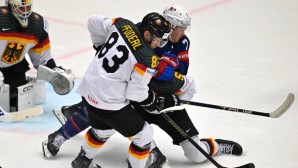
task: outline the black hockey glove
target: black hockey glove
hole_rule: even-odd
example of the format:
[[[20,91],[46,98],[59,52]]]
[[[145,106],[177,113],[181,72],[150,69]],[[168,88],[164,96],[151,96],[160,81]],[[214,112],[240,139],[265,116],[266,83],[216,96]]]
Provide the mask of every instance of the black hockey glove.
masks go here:
[[[166,95],[162,95],[158,96],[157,101],[157,106],[156,104],[158,111],[160,111],[167,108],[175,106],[179,106],[180,104],[180,100],[176,95],[168,94],[164,94]]]
[[[158,114],[159,111],[158,110],[156,105],[157,103],[157,97],[153,91],[149,90],[148,93],[149,94],[147,99],[146,99],[143,101],[139,103],[141,107],[147,111],[147,112],[152,113]]]

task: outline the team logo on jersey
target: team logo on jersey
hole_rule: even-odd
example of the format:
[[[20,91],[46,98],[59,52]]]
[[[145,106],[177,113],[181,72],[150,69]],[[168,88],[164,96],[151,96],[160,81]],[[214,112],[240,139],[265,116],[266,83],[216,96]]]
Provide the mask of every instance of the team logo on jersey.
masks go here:
[[[7,42],[7,44],[1,57],[1,60],[6,63],[9,64],[13,64],[19,62],[22,57],[23,54],[26,47],[26,45],[25,43],[13,42]]]

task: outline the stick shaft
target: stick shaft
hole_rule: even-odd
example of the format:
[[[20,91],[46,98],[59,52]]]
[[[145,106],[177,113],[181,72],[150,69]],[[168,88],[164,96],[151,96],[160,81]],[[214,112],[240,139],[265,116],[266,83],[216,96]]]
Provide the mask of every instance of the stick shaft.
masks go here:
[[[222,166],[218,163],[205,151],[189,136],[187,135],[185,131],[184,131],[169,117],[164,113],[161,113],[161,114],[165,120],[175,128],[181,135],[192,143],[205,157],[209,160],[218,168],[225,168]]]
[[[237,108],[225,106],[216,105],[212,104],[203,103],[199,102],[195,102],[191,101],[180,100],[181,103],[183,104],[187,104],[197,106],[203,107],[216,109],[229,111],[236,112],[245,113],[250,114],[263,116],[268,117],[270,117],[269,113],[265,113],[256,111],[249,110]]]
[[[164,113],[159,114],[162,115],[165,120],[172,126],[185,138],[201,152],[204,156],[218,168],[226,168],[228,167],[224,167],[217,162],[205,151],[193,140],[190,136],[175,123],[169,116]],[[244,165],[236,167],[234,168],[255,168],[254,164],[253,163],[249,163]]]
[[[257,115],[266,117],[277,118],[284,114],[291,106],[293,104],[295,97],[293,93],[289,93],[285,101],[275,110],[271,112],[262,112],[237,108],[225,106],[216,105],[204,103],[196,102],[192,101],[180,100],[181,103],[186,104],[198,106],[209,108],[217,109],[222,110],[230,111],[234,112],[238,112],[248,114]]]

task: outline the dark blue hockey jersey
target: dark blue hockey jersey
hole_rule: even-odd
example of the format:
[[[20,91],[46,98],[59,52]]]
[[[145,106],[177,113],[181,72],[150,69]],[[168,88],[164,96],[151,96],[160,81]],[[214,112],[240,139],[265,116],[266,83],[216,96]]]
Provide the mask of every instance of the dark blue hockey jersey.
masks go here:
[[[166,41],[168,42],[162,47],[158,47],[154,49],[155,53],[159,56],[161,56],[164,52],[168,52],[169,53],[174,54],[178,57],[179,61],[179,67],[176,69],[174,70],[184,75],[186,75],[188,71],[189,63],[188,51],[189,51],[190,42],[187,36],[183,36],[177,43],[174,43],[170,41]]]

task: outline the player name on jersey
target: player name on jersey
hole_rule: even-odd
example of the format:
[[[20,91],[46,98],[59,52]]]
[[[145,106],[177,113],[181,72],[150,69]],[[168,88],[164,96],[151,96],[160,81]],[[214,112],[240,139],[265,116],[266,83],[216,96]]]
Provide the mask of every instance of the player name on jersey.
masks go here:
[[[131,48],[135,51],[141,46],[142,46],[141,42],[139,38],[136,34],[136,33],[130,25],[125,25],[121,27],[121,29],[127,40],[131,46]]]

